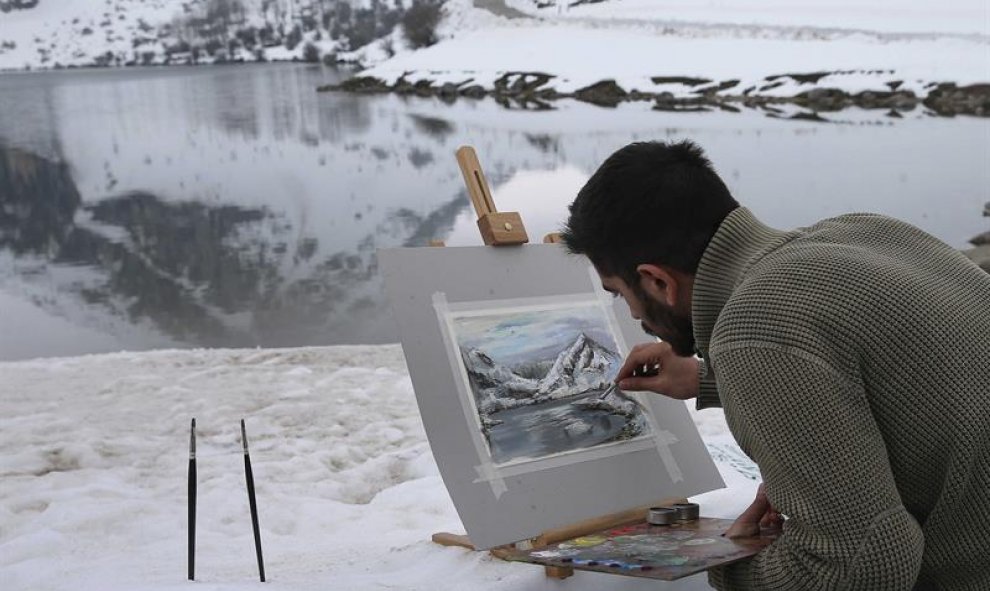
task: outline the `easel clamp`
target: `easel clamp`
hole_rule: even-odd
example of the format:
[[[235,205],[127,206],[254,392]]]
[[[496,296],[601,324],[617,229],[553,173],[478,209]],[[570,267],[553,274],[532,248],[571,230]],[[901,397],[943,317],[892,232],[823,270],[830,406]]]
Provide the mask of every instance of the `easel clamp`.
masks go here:
[[[477,224],[485,244],[491,246],[521,245],[530,242],[519,212],[497,212],[490,189],[476,152],[472,146],[462,146],[455,153],[471,200],[478,217]]]

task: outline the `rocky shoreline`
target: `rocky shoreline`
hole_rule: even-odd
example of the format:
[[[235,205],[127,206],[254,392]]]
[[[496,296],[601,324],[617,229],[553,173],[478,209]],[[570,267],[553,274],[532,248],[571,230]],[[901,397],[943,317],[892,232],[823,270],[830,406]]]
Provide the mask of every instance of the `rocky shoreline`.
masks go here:
[[[710,79],[679,76],[657,76],[650,79],[655,85],[679,85],[685,92],[676,95],[668,90],[656,92],[628,91],[609,78],[571,92],[560,92],[551,85],[555,76],[541,72],[506,72],[487,88],[471,79],[457,83],[436,81],[423,77],[411,83],[408,72],[391,84],[379,78],[359,75],[339,84],[322,86],[317,91],[326,92],[335,91],[362,94],[392,93],[405,96],[434,97],[450,103],[462,98],[473,99],[491,98],[508,108],[535,110],[552,109],[554,100],[572,99],[604,107],[614,107],[623,102],[654,102],[654,110],[678,112],[721,111],[738,112],[743,108],[762,109],[772,115],[784,113],[776,105],[795,105],[811,111],[802,115],[806,118],[820,112],[833,112],[852,107],[883,110],[892,118],[921,107],[932,116],[966,115],[990,118],[990,82],[961,86],[954,83],[929,83],[925,97],[901,88],[901,81],[885,83],[886,88],[852,93],[837,88],[817,87],[786,97],[763,94],[788,82],[812,84],[831,74],[847,72],[820,72],[767,76],[762,85],[740,88],[740,80],[715,81]]]

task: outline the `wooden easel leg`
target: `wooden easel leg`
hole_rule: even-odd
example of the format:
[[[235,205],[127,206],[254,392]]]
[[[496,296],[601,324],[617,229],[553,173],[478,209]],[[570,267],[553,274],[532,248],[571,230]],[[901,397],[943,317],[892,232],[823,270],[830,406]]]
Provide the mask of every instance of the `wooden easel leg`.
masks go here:
[[[573,575],[574,571],[572,567],[554,566],[545,566],[546,577],[563,580]]]
[[[455,534],[446,532],[439,532],[432,535],[432,542],[441,545],[446,546],[461,547],[473,551],[477,549],[466,535]]]

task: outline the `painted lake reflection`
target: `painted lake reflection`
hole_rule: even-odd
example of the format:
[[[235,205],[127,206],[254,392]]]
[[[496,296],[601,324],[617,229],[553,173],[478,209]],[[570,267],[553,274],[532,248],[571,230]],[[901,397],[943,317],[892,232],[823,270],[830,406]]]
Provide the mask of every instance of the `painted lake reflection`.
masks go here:
[[[618,440],[633,419],[604,410],[585,410],[575,403],[594,402],[602,391],[596,391],[591,393],[541,404],[510,409],[491,415],[500,422],[489,429],[489,442],[493,460],[498,463],[525,458],[539,458],[563,450],[578,450]]]
[[[534,240],[558,227],[576,190],[607,155],[632,140],[693,138],[703,145],[736,196],[769,224],[789,228],[848,211],[878,211],[910,221],[957,247],[987,228],[980,211],[990,196],[990,121],[970,118],[930,118],[914,112],[895,120],[878,111],[826,114],[830,122],[771,119],[760,113],[662,113],[633,102],[612,110],[562,101],[549,113],[506,110],[491,101],[462,100],[450,106],[436,100],[315,93],[315,88],[342,76],[322,67],[275,64],[237,67],[0,74],[0,359],[163,347],[292,346],[397,341],[378,273],[375,251],[379,247],[424,245],[436,237],[451,245],[480,243],[453,153],[463,143],[476,145],[501,210],[520,211]]]

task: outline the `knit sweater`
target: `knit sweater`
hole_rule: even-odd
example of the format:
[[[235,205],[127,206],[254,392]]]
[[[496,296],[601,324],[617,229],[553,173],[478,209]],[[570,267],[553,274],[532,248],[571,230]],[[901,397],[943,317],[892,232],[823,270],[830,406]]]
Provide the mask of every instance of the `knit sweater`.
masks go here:
[[[710,571],[710,582],[718,589],[808,590],[847,589],[879,591],[901,589],[990,590],[990,277],[958,252],[913,226],[876,214],[845,215],[788,233],[768,228],[742,207],[726,218],[707,247],[695,278],[692,300],[694,329],[699,353],[707,359],[715,379],[704,381],[698,407],[721,405],[734,437],[761,469],[769,500],[787,518],[781,537],[753,558]]]

